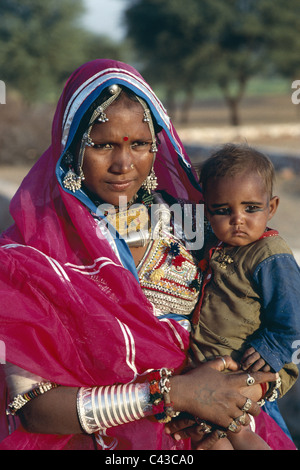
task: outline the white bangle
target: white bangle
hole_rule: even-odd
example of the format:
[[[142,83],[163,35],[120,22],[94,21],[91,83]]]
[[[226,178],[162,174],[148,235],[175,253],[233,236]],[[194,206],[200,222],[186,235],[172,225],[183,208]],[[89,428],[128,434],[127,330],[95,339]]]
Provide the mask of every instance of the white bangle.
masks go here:
[[[97,387],[83,387],[79,388],[77,396],[77,412],[81,427],[85,433],[90,434],[112,427],[128,423],[142,418],[150,414],[152,410],[152,406],[150,403],[150,395],[149,384],[145,383],[143,384],[125,384]]]

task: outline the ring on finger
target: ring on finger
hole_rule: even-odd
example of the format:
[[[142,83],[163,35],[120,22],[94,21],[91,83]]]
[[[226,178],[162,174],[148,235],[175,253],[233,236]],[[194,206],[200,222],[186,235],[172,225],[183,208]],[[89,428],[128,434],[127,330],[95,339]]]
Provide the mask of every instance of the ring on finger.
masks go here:
[[[237,432],[239,426],[237,422],[234,419],[230,424],[227,429],[230,431],[234,433]]]
[[[220,356],[218,357],[222,360],[224,367],[223,371],[224,370],[228,369],[227,368],[227,364],[225,359],[223,358],[225,357]]]
[[[247,377],[247,381],[246,379],[247,386],[250,386],[255,384],[255,380],[248,372]]]
[[[227,437],[227,433],[224,431],[222,431],[218,429],[216,431],[218,439],[226,438]]]
[[[247,413],[245,412],[243,412],[243,414],[235,419],[235,422],[239,425],[245,425],[247,420]]]
[[[200,428],[200,432],[201,431],[205,433],[210,433],[211,431],[211,426],[209,426],[206,422],[202,420],[198,417],[195,417],[195,420],[197,424]]]
[[[241,409],[241,411],[245,412],[249,411],[252,405],[252,400],[248,398],[247,398],[245,403]]]

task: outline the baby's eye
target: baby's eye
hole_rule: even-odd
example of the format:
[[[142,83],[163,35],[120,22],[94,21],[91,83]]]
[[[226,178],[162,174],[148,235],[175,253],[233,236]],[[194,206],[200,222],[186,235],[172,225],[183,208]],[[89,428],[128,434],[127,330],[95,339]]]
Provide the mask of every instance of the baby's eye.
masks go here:
[[[246,212],[252,213],[255,212],[260,211],[263,209],[259,206],[254,205],[250,205],[246,207]]]
[[[230,208],[226,208],[228,207],[224,208],[219,208],[214,210],[213,213],[213,214],[218,215],[229,215],[230,213]]]

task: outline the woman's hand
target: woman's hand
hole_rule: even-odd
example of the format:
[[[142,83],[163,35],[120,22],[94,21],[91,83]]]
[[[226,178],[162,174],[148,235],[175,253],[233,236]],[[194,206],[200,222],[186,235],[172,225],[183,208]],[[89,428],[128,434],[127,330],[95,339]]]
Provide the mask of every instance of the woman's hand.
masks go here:
[[[193,417],[183,413],[181,413],[179,417],[174,419],[169,423],[165,427],[165,432],[171,435],[176,440],[191,438],[191,446],[193,450],[208,450],[212,448],[220,438],[222,434],[221,431],[216,429],[209,433],[205,432],[202,426],[196,423]]]
[[[227,429],[234,420],[243,414],[242,409],[246,401],[245,397],[240,391],[247,386],[248,374],[238,370],[239,366],[234,361],[228,362],[227,366],[237,371],[226,373],[219,373],[224,367],[222,360],[219,359],[202,364],[195,369],[193,369],[182,375],[172,377],[171,382],[171,389],[170,396],[176,410],[183,411],[193,416],[197,416],[204,420],[214,424],[219,427]],[[274,373],[254,372],[252,376],[258,384],[263,382],[274,381],[277,379]],[[247,412],[255,416],[259,414],[260,408],[256,402],[252,402],[250,408]],[[230,360],[226,358],[226,363]]]

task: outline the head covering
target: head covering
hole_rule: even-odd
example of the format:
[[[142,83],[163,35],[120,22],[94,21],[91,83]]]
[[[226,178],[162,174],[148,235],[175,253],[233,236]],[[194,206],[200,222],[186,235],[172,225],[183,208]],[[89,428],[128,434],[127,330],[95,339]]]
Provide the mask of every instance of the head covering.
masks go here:
[[[132,256],[124,240],[111,240],[106,233],[102,233],[87,207],[93,208],[83,190],[72,192],[63,187],[62,182],[65,172],[61,160],[72,141],[83,115],[104,88],[115,83],[124,85],[132,90],[146,102],[162,130],[159,136],[161,143],[156,157],[155,168],[160,189],[164,189],[175,198],[183,198],[198,202],[201,197],[189,160],[164,108],[149,86],[132,66],[110,60],[97,60],[85,64],[76,70],[68,80],[58,103],[53,122],[51,145],[29,172],[11,202],[10,211],[15,223],[0,238],[0,290],[1,294],[0,339],[6,346],[6,360],[46,379],[67,386],[95,386],[129,382],[142,378],[149,370],[169,366],[179,371],[184,365],[189,334],[172,320],[160,321],[153,315],[153,307],[141,290]],[[103,437],[103,447],[112,440],[118,448],[152,449],[171,448],[175,442],[163,433],[163,426],[148,419],[143,420],[106,431],[111,438]],[[39,435],[16,431],[1,444],[0,448],[77,448],[91,445],[89,437]]]

